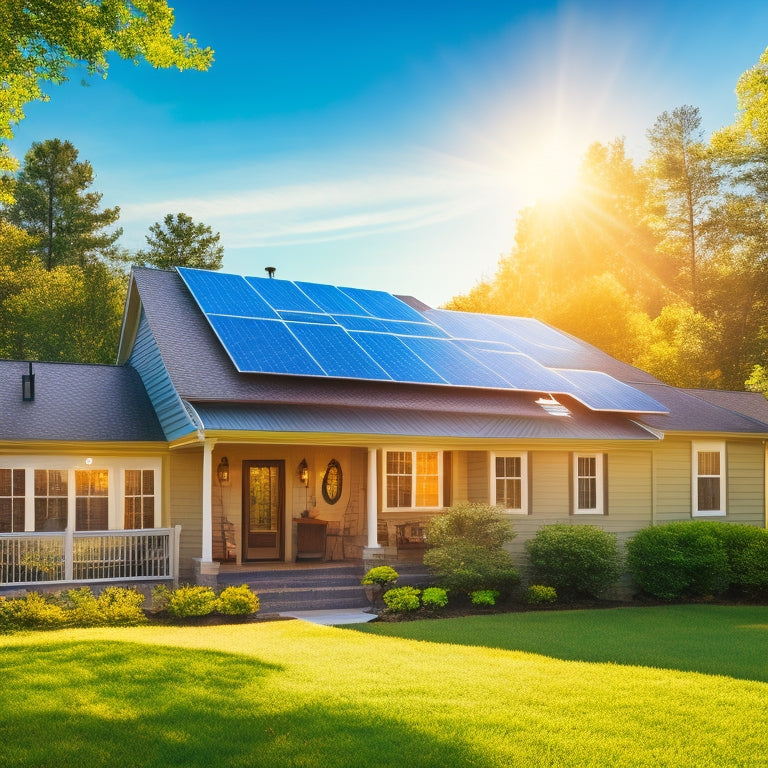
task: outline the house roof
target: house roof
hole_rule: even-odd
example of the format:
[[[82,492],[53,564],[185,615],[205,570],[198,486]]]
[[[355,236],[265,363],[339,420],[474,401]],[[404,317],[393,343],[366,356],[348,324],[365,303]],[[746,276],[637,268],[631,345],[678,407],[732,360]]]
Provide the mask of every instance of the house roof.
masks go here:
[[[34,401],[22,401],[22,375],[29,373],[29,362],[2,360],[0,365],[0,436],[3,440],[110,441],[165,441],[164,435],[137,371],[129,366],[94,365],[38,362],[32,363],[35,382]]]
[[[768,414],[736,393],[707,396],[665,385],[647,373],[621,362],[577,338],[563,334],[571,343],[547,347],[547,367],[569,371],[597,371],[628,384],[661,404],[669,413],[617,414],[593,412],[566,396],[559,397],[573,413],[566,431],[563,418],[545,413],[535,402],[535,393],[520,391],[382,381],[244,372],[238,370],[178,272],[138,268],[133,271],[134,314],[143,313],[175,391],[198,411],[207,429],[264,429],[281,423],[296,431],[307,431],[313,422],[325,432],[334,417],[335,431],[364,432],[367,422],[369,433],[416,434],[528,437],[564,436],[613,439],[638,437],[636,420],[662,431],[768,433]],[[119,360],[129,359],[133,341],[127,309]],[[445,311],[428,309],[409,297],[407,303],[427,316]],[[324,408],[324,419],[308,408]]]

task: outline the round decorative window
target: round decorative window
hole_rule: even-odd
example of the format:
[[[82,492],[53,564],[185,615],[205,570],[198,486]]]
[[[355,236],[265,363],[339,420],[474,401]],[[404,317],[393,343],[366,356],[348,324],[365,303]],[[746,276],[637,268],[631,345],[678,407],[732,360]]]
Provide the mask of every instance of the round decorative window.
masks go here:
[[[328,465],[322,483],[322,494],[324,499],[327,503],[332,505],[339,501],[342,491],[342,470],[340,464],[333,458]]]

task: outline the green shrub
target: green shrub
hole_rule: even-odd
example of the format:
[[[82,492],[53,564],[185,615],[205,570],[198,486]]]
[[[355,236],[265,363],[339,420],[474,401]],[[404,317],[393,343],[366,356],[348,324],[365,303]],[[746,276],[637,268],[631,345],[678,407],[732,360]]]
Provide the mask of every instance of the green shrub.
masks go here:
[[[720,595],[727,590],[731,582],[732,573],[722,534],[716,530],[716,523],[701,521],[687,521],[671,523],[642,530],[627,542],[627,564],[634,579],[643,591],[660,599],[670,600],[688,596]]]
[[[389,610],[393,612],[408,612],[416,610],[420,607],[419,597],[421,590],[411,586],[403,586],[388,590],[383,595],[383,600]]]
[[[433,518],[428,527],[427,540],[430,549],[425,553],[423,562],[435,574],[440,585],[449,590],[468,594],[474,591],[485,589],[494,589],[506,595],[519,581],[519,574],[512,561],[511,556],[502,546],[516,536],[511,525],[503,516],[500,509],[486,504],[463,503],[453,507],[445,514]]]
[[[525,544],[531,560],[533,580],[554,586],[558,595],[571,599],[578,596],[598,597],[619,578],[621,563],[615,535],[591,525],[571,525],[559,523],[540,528],[534,537]]]
[[[260,607],[260,602],[259,598],[250,588],[246,583],[238,586],[228,586],[220,593],[216,605],[216,609],[219,613],[227,615],[248,615],[256,613]]]
[[[429,587],[424,589],[421,595],[421,599],[423,607],[432,610],[444,608],[448,603],[448,591],[439,587]]]
[[[520,580],[519,572],[513,567],[511,555],[503,549],[491,549],[468,543],[456,543],[428,550],[424,556],[424,562],[436,576],[439,584],[450,591],[462,592],[467,594],[480,589],[495,589],[507,595]]]
[[[147,622],[147,618],[142,608],[145,601],[144,595],[132,588],[111,586],[104,589],[96,600],[99,612],[103,619],[103,623],[112,626],[136,626]]]
[[[524,599],[527,604],[532,605],[552,604],[557,602],[557,592],[554,587],[541,585],[530,585],[526,591]]]
[[[744,524],[738,524],[711,522],[712,530],[723,544],[730,567],[731,586],[742,592],[758,594],[768,591],[768,530]]]
[[[206,586],[183,586],[169,592],[167,610],[169,614],[177,618],[204,616],[212,613],[216,609],[217,598],[213,588]]]
[[[170,601],[171,591],[166,584],[159,584],[152,587],[152,611],[156,613],[162,613],[167,612]]]
[[[11,601],[18,604],[15,609],[16,628],[27,629],[48,629],[66,626],[68,622],[67,612],[59,605],[48,601],[39,593],[31,592],[25,598],[21,598]]]
[[[66,613],[68,623],[73,626],[86,627],[98,626],[104,623],[96,598],[89,587],[71,588],[55,595],[51,599],[63,608]]]
[[[516,537],[511,523],[502,514],[501,509],[487,504],[466,502],[457,504],[450,508],[446,514],[436,516],[431,520],[427,529],[427,543],[430,548],[441,547],[458,543],[469,543],[489,549],[498,549]]]
[[[0,597],[0,633],[4,634],[16,631],[20,628],[20,624],[18,616],[21,606],[21,600],[17,599],[11,599],[9,600],[4,597]]]
[[[472,604],[476,606],[487,607],[494,606],[499,596],[499,592],[495,590],[486,589],[484,590],[479,590],[472,592],[470,596]]]
[[[389,566],[377,566],[370,569],[363,577],[361,581],[362,585],[374,585],[385,586],[396,582],[399,577],[398,571]]]

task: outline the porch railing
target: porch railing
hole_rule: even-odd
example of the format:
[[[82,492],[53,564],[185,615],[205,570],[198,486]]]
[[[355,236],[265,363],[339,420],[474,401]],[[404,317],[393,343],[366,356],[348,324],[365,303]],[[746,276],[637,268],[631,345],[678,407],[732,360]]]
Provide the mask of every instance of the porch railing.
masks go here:
[[[178,561],[180,526],[172,528],[86,532],[81,531],[5,533],[0,535],[0,585],[26,585],[98,581],[134,581],[168,579],[178,582]]]

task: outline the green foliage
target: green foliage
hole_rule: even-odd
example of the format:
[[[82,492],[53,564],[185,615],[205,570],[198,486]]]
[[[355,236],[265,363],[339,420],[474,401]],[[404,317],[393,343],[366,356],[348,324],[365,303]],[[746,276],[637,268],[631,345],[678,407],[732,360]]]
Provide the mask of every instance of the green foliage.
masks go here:
[[[422,591],[412,586],[403,586],[387,590],[383,595],[383,600],[389,610],[396,613],[416,611],[420,606],[419,596]]]
[[[448,604],[448,591],[439,587],[426,587],[421,594],[421,601],[424,609],[435,610],[443,608]]]
[[[99,210],[102,194],[89,191],[94,179],[92,165],[86,161],[78,161],[78,151],[70,142],[53,139],[42,142],[35,142],[27,153],[14,185],[15,202],[7,208],[7,217],[11,223],[23,229],[37,241],[34,251],[45,268],[50,270],[57,266],[76,265],[83,267],[108,253],[123,230],[103,231],[116,222],[119,216],[119,207]]]
[[[195,40],[187,36],[173,34],[174,15],[166,0],[143,0],[139,3],[124,0],[4,0],[0,21],[0,78],[4,86],[0,90],[0,139],[12,138],[14,125],[24,118],[24,107],[28,102],[47,99],[42,89],[46,81],[57,84],[67,80],[67,71],[72,68],[106,77],[108,69],[108,56],[111,52],[136,63],[143,58],[155,67],[205,70],[211,65],[212,50],[199,48]],[[5,168],[13,166],[6,161]]]
[[[162,269],[169,269],[179,266],[215,270],[221,267],[224,251],[223,246],[219,245],[220,233],[213,233],[210,226],[194,222],[191,217],[183,213],[166,215],[162,223],[157,222],[150,227],[150,234],[145,237],[150,248],[137,252],[134,262],[142,266],[150,266]]]
[[[366,585],[378,585],[383,587],[396,582],[399,577],[398,572],[390,566],[377,566],[370,569],[362,578],[361,584]]]
[[[486,504],[465,502],[454,505],[446,514],[433,517],[427,529],[427,543],[429,547],[442,547],[458,543],[468,543],[491,549],[500,547],[516,537],[510,522],[502,516],[500,508]]]
[[[702,596],[722,594],[727,590],[731,581],[731,571],[726,552],[716,531],[716,524],[702,521],[686,521],[648,528],[639,532],[627,542],[627,564],[637,584],[647,593],[660,599],[671,600],[686,596]]]
[[[104,623],[110,626],[133,626],[146,623],[147,619],[142,607],[145,601],[145,596],[135,589],[112,586],[106,588],[98,595],[97,604],[100,615],[103,617]]]
[[[534,580],[553,586],[559,595],[569,598],[583,595],[597,597],[615,582],[620,572],[620,559],[614,534],[608,533],[595,526],[581,525],[554,524],[540,528],[534,537],[526,543],[531,563]]]
[[[494,606],[499,596],[499,592],[495,590],[485,589],[475,591],[470,594],[472,604],[476,606],[487,607]]]
[[[490,549],[470,543],[456,543],[440,547],[436,547],[427,551],[424,556],[424,563],[436,576],[439,584],[450,591],[468,593],[481,589],[496,589],[507,595],[515,585],[519,583],[520,576],[512,561],[511,555],[503,549]]]
[[[187,585],[171,591],[168,596],[167,613],[176,618],[182,618],[203,616],[211,614],[216,609],[217,599],[215,591],[211,587],[205,586]]]
[[[52,629],[64,626],[68,623],[67,613],[63,607],[45,599],[40,593],[30,592],[23,598],[18,598],[7,602],[15,604],[6,608],[11,624],[10,629]]]
[[[524,598],[525,602],[530,605],[537,605],[552,604],[557,602],[557,592],[554,587],[541,585],[530,585],[526,591]]]
[[[228,586],[220,593],[216,604],[216,611],[221,614],[228,615],[248,615],[256,613],[260,607],[260,602],[259,598],[250,588],[247,584],[233,586]]]
[[[451,591],[467,593],[483,589],[496,589],[506,595],[519,581],[519,573],[515,568],[510,554],[501,547],[515,536],[511,523],[502,515],[500,508],[484,504],[461,503],[454,506],[446,514],[432,518],[427,531],[427,541],[430,547],[424,556],[423,563],[436,575],[440,585]]]

